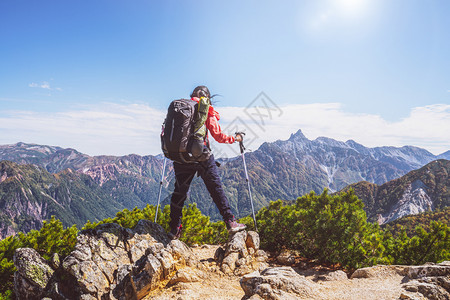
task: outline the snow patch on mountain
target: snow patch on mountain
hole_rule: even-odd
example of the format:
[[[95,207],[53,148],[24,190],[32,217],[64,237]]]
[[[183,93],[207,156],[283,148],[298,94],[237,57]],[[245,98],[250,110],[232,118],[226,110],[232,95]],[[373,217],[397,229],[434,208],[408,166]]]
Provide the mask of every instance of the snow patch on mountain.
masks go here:
[[[389,213],[378,218],[378,223],[381,224],[387,223],[407,215],[416,214],[427,211],[433,210],[433,201],[427,193],[428,188],[422,181],[418,179],[408,185],[403,194],[401,198]]]
[[[338,168],[338,167],[335,166],[333,167],[328,166],[321,164],[319,165],[322,170],[325,171],[328,179],[329,187],[334,181],[334,176]]]

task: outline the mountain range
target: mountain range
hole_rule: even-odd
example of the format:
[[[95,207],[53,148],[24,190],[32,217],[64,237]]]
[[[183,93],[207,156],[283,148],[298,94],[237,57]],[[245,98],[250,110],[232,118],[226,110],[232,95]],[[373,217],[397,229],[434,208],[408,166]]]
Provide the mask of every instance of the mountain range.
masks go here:
[[[75,173],[70,168],[55,174],[51,174],[41,167],[31,164],[21,165],[8,161],[0,161],[0,238],[14,234],[20,231],[26,232],[31,230],[41,228],[43,220],[50,219],[53,214],[67,227],[75,224],[82,226],[87,220],[96,221],[112,216],[119,210],[123,209],[123,205],[113,199],[95,183],[91,177],[85,174]]]
[[[319,193],[325,188],[336,192],[351,184],[362,181],[379,185],[400,177],[437,159],[450,159],[450,150],[437,156],[423,149],[411,146],[368,148],[351,140],[343,142],[323,137],[312,140],[307,139],[300,130],[286,140],[262,144],[257,151],[245,153],[252,189],[255,208],[258,209],[277,199],[292,200],[312,190]],[[100,209],[96,209],[93,215],[80,215],[75,223],[80,224],[87,220],[101,219],[104,215],[113,216],[116,211],[125,208],[143,207],[147,204],[156,204],[163,162],[163,156],[141,156],[133,154],[124,156],[90,156],[69,148],[21,143],[16,144],[0,146],[0,159],[17,163],[16,165],[7,164],[4,168],[10,170],[0,175],[10,177],[11,169],[21,169],[23,164],[31,164],[35,167],[27,166],[27,174],[38,167],[40,173],[55,178],[64,178],[70,174],[72,182],[85,183],[91,188],[95,185],[94,194],[101,195],[104,201]],[[238,218],[251,213],[251,209],[242,161],[239,156],[222,162],[219,170],[226,193],[233,211]],[[203,213],[210,216],[214,221],[221,218],[205,187],[200,178],[195,178],[190,189],[190,195],[187,202],[196,202]],[[174,181],[172,164],[168,162],[162,190],[161,205],[168,204]],[[381,205],[372,212],[369,197],[366,204],[370,218],[384,212],[390,205]],[[8,201],[22,201],[23,197],[19,191],[15,194],[8,191]],[[41,184],[42,193],[47,194],[52,193]],[[0,188],[5,191],[5,180],[0,180]],[[17,221],[8,220],[16,225],[7,228],[19,228]],[[41,213],[41,219],[47,218],[48,214]],[[63,183],[53,182],[53,187]],[[26,229],[34,229],[30,224]],[[16,186],[16,192],[21,190]],[[52,197],[59,202],[58,197]],[[6,202],[1,198],[0,203]],[[91,201],[96,198],[92,195]]]
[[[353,141],[343,142],[328,138],[322,137],[312,140],[307,139],[300,130],[287,140],[261,144],[258,150],[245,154],[254,195],[255,206],[259,208],[267,205],[269,201],[278,199],[292,200],[313,190],[317,193],[322,192],[324,188],[328,188],[332,191],[338,191],[353,183],[365,181],[377,184],[382,184],[402,176],[431,162],[440,158],[445,159],[450,159],[449,151],[437,156],[423,149],[411,146],[398,147],[384,147],[368,148]],[[222,179],[226,190],[235,208],[242,215],[247,215],[251,213],[245,182],[242,161],[238,158],[225,163],[222,170]],[[201,202],[206,191],[200,183],[191,193],[193,201]],[[211,216],[214,211],[213,203],[208,212]],[[207,203],[200,207],[206,207]]]

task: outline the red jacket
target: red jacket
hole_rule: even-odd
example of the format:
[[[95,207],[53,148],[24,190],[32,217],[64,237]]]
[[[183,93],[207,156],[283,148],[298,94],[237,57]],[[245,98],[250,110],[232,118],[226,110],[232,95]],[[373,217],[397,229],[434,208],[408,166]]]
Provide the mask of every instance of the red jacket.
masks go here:
[[[220,126],[218,122],[220,118],[220,116],[218,112],[214,109],[212,105],[210,105],[209,108],[208,117],[205,123],[206,126],[208,130],[216,141],[220,143],[224,143],[231,144],[235,142],[235,138],[233,136],[229,136],[223,133]],[[198,103],[200,99],[196,97],[190,98]]]

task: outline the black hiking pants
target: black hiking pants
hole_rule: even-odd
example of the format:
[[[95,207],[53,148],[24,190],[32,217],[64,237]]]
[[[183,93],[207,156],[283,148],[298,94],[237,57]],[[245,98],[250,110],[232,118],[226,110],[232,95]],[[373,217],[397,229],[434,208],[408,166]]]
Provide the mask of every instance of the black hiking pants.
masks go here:
[[[213,155],[211,155],[209,159],[206,161],[198,163],[173,163],[176,180],[175,183],[175,188],[171,198],[170,211],[170,215],[171,219],[170,224],[171,231],[175,229],[181,224],[182,210],[191,183],[195,175],[198,174],[203,180],[214,202],[218,208],[220,213],[225,221],[229,220],[234,218],[230,208],[228,200],[224,192]]]

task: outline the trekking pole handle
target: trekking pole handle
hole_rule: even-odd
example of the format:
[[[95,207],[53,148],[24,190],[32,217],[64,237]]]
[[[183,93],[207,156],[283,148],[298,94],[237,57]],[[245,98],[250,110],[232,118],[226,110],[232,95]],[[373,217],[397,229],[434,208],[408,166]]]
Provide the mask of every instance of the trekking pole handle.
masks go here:
[[[240,135],[241,137],[241,141],[239,141],[240,150],[241,154],[244,153],[245,148],[246,149],[243,144],[243,140],[245,133],[243,132],[236,132],[235,135]]]

